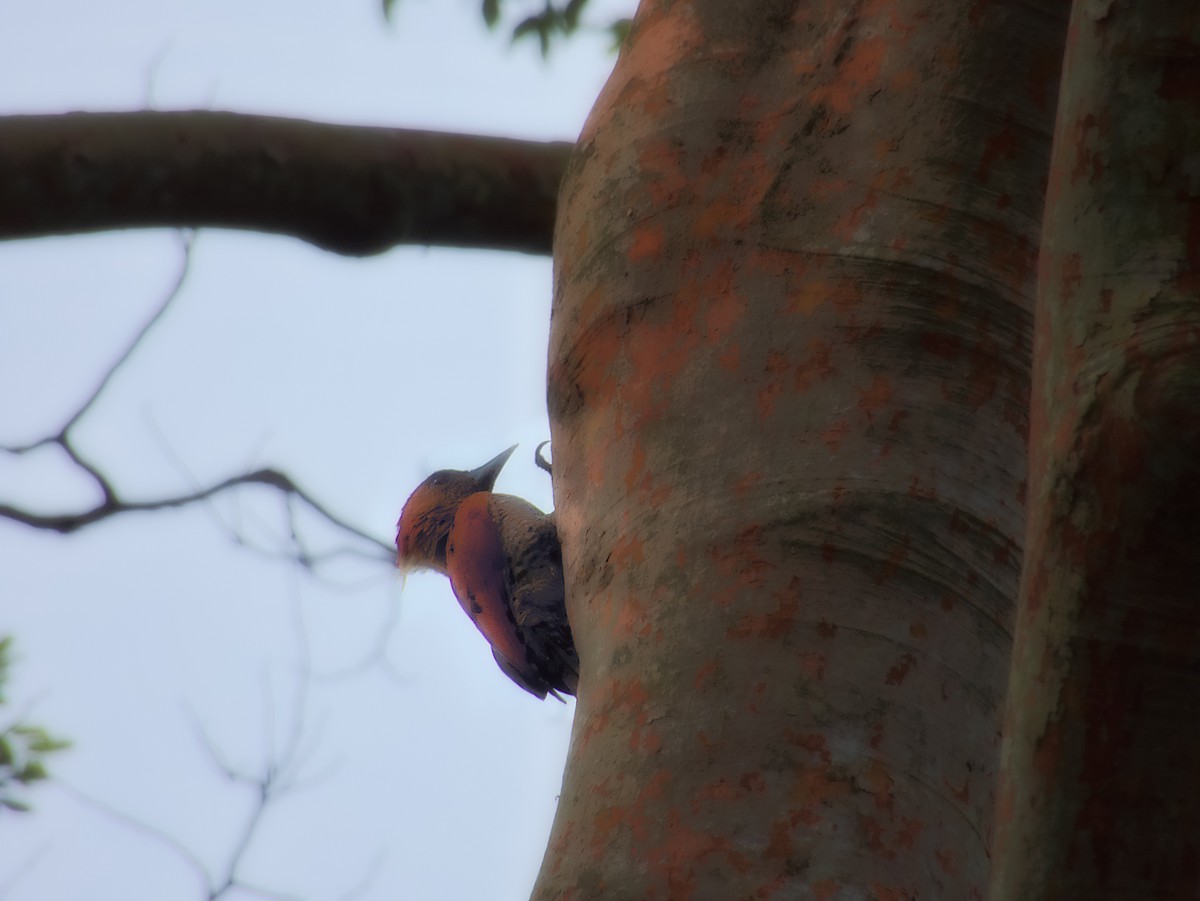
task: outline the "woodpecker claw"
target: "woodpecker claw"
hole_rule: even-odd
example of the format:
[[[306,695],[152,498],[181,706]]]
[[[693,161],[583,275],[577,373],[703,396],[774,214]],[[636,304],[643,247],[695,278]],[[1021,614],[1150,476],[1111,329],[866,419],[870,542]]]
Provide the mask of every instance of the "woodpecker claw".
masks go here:
[[[535,449],[535,464],[540,468],[552,475],[552,465],[541,453],[541,449],[551,442],[547,440],[540,443]]]

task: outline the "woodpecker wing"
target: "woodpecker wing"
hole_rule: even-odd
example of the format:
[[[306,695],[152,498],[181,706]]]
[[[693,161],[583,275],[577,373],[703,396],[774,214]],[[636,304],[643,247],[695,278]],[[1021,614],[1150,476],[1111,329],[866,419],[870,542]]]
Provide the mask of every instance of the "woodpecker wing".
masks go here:
[[[527,652],[527,659],[534,661],[540,677],[551,689],[576,694],[579,664],[566,614],[562,555],[553,514],[545,514],[524,499],[503,494],[491,494],[488,504],[491,518],[496,522],[509,567],[508,597],[512,615]]]
[[[455,594],[465,612],[490,643],[501,669],[521,687],[540,698],[544,698],[550,687],[528,662],[526,651],[510,602],[511,570],[499,529],[488,508],[489,492],[479,492],[464,499],[456,513],[446,548],[447,571]]]

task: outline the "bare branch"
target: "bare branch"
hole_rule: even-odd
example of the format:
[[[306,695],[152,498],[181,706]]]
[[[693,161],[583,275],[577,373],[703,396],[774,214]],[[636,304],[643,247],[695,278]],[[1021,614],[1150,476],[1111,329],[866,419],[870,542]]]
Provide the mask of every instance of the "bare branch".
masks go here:
[[[331,125],[300,120],[209,111],[79,113],[0,117],[0,239],[142,227],[226,227],[292,235],[327,250],[350,255],[376,254],[399,244],[423,244],[550,253],[558,188],[572,145],[409,130]]]
[[[76,800],[109,818],[135,831],[143,833],[170,850],[194,872],[206,892],[211,892],[210,879],[204,863],[184,844],[161,828],[145,822],[59,779],[55,782]]]
[[[102,500],[91,509],[67,513],[44,514],[0,502],[0,517],[31,527],[68,534],[120,514],[177,508],[206,501],[223,492],[244,485],[258,484],[278,490],[285,498],[293,546],[298,552],[297,560],[311,571],[318,561],[343,553],[355,553],[352,549],[342,548],[320,554],[311,553],[303,547],[295,523],[295,502],[299,501],[330,523],[372,549],[370,554],[359,552],[361,557],[390,562],[394,555],[391,543],[380,540],[338,517],[298,485],[287,474],[274,469],[264,468],[234,476],[204,487],[196,486],[189,492],[155,500],[133,501],[123,499],[102,470],[80,452],[73,441],[72,430],[96,403],[117,374],[163,317],[181,292],[189,273],[195,241],[195,235],[185,234],[181,237],[183,256],[179,271],[173,283],[153,312],[97,382],[95,387],[68,417],[56,433],[27,444],[16,446],[0,446],[1,450],[18,456],[51,444],[59,446],[79,470],[88,474],[100,490]]]
[[[182,260],[174,282],[165,294],[157,308],[138,331],[124,350],[103,375],[95,388],[62,427],[57,437],[66,442],[68,433],[92,407],[113,378],[144,340],[146,336],[158,323],[181,292],[190,271],[196,236],[195,232],[180,232]]]
[[[391,544],[369,534],[335,515],[294,482],[290,476],[278,470],[268,468],[233,476],[194,492],[146,501],[126,501],[110,498],[89,510],[73,513],[40,514],[18,508],[8,504],[0,504],[0,516],[31,527],[68,534],[116,515],[137,512],[147,512],[182,507],[205,500],[231,488],[244,485],[262,485],[274,488],[286,495],[293,495],[332,524],[351,535],[378,548],[380,560],[390,560],[395,556]]]
[[[12,893],[20,881],[33,871],[41,859],[49,848],[49,844],[44,844],[31,854],[0,883],[0,901],[5,901]]]

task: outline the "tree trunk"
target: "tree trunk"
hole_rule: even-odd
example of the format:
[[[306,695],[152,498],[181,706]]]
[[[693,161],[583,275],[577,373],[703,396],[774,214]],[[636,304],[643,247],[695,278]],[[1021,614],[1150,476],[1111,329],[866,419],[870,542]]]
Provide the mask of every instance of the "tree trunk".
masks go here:
[[[1076,2],[1065,61],[1042,249],[1032,412],[1030,518],[1007,719],[995,899],[1089,898],[1093,899],[1195,898],[1200,887],[1200,617],[1200,177],[1200,7],[1191,2],[1155,3]]]
[[[567,571],[568,603],[582,662],[581,690],[561,802],[535,898],[980,898],[986,883],[1000,722],[1023,537],[1029,368],[1037,248],[1067,3],[834,2],[642,0],[631,38],[579,141],[560,199],[549,381],[556,503]]]

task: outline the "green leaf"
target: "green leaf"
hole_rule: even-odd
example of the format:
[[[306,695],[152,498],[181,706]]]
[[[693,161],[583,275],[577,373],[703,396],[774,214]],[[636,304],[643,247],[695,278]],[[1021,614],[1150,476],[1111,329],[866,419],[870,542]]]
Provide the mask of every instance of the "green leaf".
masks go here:
[[[382,0],[382,9],[385,20],[390,22],[392,18],[392,14],[398,0]]]
[[[569,34],[577,29],[582,11],[587,4],[588,0],[569,0],[562,12],[563,28],[564,32]]]
[[[613,44],[611,49],[615,51],[620,51],[627,39],[629,35],[633,21],[631,18],[623,18],[615,21],[609,26],[608,30],[613,39]]]
[[[483,0],[482,5],[482,13],[484,21],[489,28],[494,28],[499,21],[500,13],[500,0]]]
[[[31,809],[29,804],[12,798],[0,798],[0,806],[6,807],[17,812],[27,812]]]
[[[27,785],[33,782],[46,779],[48,774],[44,766],[40,761],[35,760],[29,762],[19,771],[15,775],[15,780],[23,785]]]

